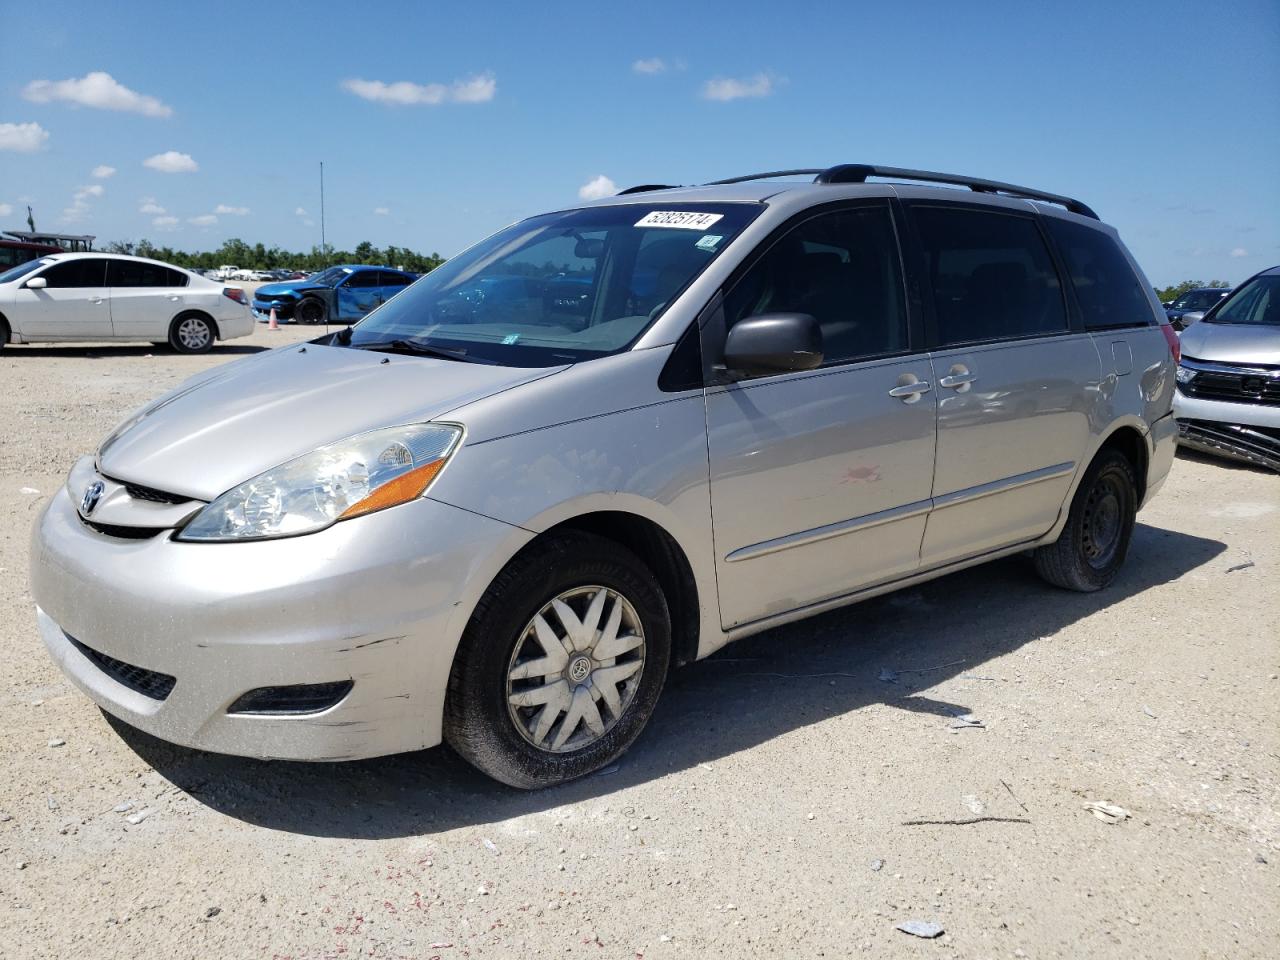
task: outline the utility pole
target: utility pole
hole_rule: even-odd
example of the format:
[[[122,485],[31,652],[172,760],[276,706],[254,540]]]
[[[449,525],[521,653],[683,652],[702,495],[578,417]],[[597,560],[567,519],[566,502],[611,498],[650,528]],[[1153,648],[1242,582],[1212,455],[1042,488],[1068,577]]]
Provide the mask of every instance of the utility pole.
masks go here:
[[[327,246],[325,238],[325,209],[324,186],[324,165],[322,160],[320,163],[320,210],[321,208],[320,220],[322,240],[321,246],[325,264],[327,265],[328,261],[328,257]]]

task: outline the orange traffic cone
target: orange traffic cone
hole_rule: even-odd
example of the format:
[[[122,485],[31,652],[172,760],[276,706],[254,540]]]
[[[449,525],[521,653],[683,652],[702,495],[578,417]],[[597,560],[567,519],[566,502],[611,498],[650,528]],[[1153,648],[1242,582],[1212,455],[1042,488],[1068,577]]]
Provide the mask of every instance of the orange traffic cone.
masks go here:
[[[277,319],[276,308],[272,307],[269,314],[269,322],[268,329],[274,331],[280,330]]]

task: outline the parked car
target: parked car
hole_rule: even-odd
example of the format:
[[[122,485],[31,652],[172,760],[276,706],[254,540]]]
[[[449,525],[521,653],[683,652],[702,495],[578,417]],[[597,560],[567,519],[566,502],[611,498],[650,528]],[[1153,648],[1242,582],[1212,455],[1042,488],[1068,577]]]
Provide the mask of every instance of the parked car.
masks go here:
[[[1165,313],[1170,323],[1176,331],[1181,331],[1191,324],[1201,319],[1206,312],[1230,293],[1230,288],[1207,287],[1191,289],[1165,306]]]
[[[1280,265],[1259,273],[1211,308],[1201,321],[1181,334],[1182,353],[1177,375],[1178,386],[1174,404],[1181,445],[1280,471]]]
[[[62,252],[62,248],[53,245],[14,240],[0,237],[0,271],[6,270],[14,266],[39,258]]]
[[[415,275],[385,267],[353,265],[343,265],[329,268],[303,280],[271,284],[257,288],[251,305],[258,320],[268,320],[271,309],[275,308],[278,320],[293,320],[302,324],[354,323],[415,281]]]
[[[218,267],[212,279],[225,280],[230,280],[235,279],[235,275],[241,270],[237,266],[231,265],[224,265]]]
[[[67,253],[43,257],[0,273],[0,344],[51,341],[150,341],[167,344],[183,354],[208,352],[215,342],[249,335],[254,328],[244,290],[224,286],[177,267],[149,259],[101,253]]]
[[[646,726],[671,666],[706,656],[736,638],[1024,550],[1048,583],[1085,592],[1110,585],[1125,559],[1137,512],[1163,484],[1176,448],[1172,404],[1177,339],[1118,234],[1080,201],[1002,183],[919,171],[848,165],[817,171],[813,183],[778,182],[773,173],[695,188],[645,188],[516,223],[452,259],[348,329],[201,373],[133,415],[72,469],[63,494],[50,498],[33,535],[31,586],[46,647],[73,682],[111,714],[168,741],[233,754],[329,761],[420,749],[446,740],[476,767],[514,787],[535,788],[581,776],[615,760]],[[866,181],[872,177],[959,184],[973,191]],[[587,300],[545,286],[581,276]]]

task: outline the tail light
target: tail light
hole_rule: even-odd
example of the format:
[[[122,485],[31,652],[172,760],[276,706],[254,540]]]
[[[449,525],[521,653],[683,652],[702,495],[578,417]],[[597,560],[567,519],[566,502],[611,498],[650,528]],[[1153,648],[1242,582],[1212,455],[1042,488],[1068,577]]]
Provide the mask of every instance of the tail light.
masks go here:
[[[1180,339],[1169,323],[1163,323],[1160,327],[1168,345],[1175,363],[1180,363],[1181,355]]]
[[[240,288],[232,287],[227,287],[222,290],[223,295],[234,301],[243,305],[248,305],[248,300],[244,290]]]

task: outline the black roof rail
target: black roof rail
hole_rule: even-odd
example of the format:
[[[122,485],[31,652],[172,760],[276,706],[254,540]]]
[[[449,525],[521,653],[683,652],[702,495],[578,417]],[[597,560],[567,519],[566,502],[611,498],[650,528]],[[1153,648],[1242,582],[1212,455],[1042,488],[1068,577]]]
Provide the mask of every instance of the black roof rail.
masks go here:
[[[1068,211],[1097,220],[1098,216],[1089,206],[1076,199],[1007,183],[953,174],[865,164],[840,164],[818,172],[814,182],[835,184],[844,183],[863,183],[870,177],[874,177],[942,183],[966,187],[975,192],[1001,194],[1014,197],[1044,201],[1065,207]]]
[[[679,185],[657,184],[641,184],[624,189],[618,192],[615,196],[619,196],[651,191],[678,188]]]
[[[752,181],[756,180],[799,175],[822,175],[825,171],[820,168],[804,168],[765,172],[713,181],[706,185],[727,185]]]

